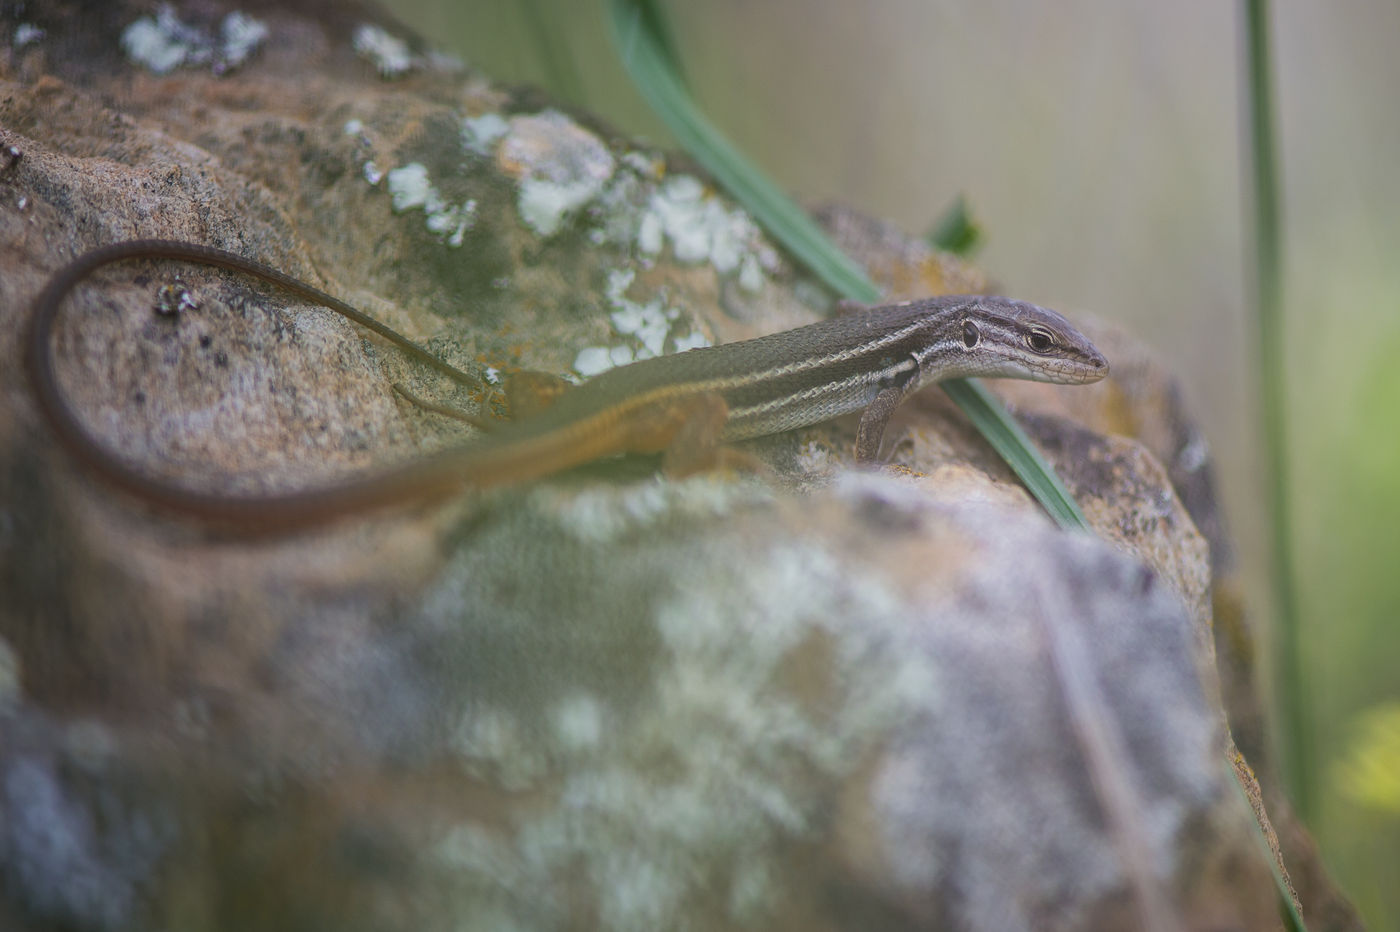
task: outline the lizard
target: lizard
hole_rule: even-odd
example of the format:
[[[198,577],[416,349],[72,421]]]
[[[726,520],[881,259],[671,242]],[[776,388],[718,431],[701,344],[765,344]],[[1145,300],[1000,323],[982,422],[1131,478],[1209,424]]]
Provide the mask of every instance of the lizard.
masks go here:
[[[41,414],[63,447],[101,479],[159,508],[253,532],[282,532],[323,523],[364,510],[439,498],[459,491],[530,482],[600,458],[626,453],[663,454],[663,469],[676,474],[745,459],[726,444],[808,426],[861,410],[854,453],[858,463],[875,463],[890,414],[914,391],[944,379],[974,376],[1007,377],[1065,384],[1088,384],[1107,376],[1109,363],[1093,343],[1059,313],[1021,300],[987,295],[943,296],[845,312],[812,324],[743,341],[693,349],[618,366],[567,390],[542,411],[491,430],[489,435],[398,465],[305,490],[247,495],[195,491],[146,475],[106,449],[88,433],[60,390],[52,355],[52,332],[64,299],[81,280],[101,266],[134,259],[163,259],[217,266],[256,278],[335,311],[459,382],[477,381],[393,330],[324,291],[269,266],[218,248],[173,240],[128,240],[88,251],[55,273],[34,300],[25,350],[29,381]]]

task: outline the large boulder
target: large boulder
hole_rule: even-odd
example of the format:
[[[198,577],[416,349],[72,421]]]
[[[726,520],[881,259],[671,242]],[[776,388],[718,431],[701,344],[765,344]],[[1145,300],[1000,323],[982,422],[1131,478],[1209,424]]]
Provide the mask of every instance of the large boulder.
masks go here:
[[[1024,421],[1083,505],[1096,535],[1057,531],[952,405],[935,390],[900,413],[890,467],[856,469],[849,421],[748,443],[768,473],[661,479],[648,459],[605,462],[523,488],[471,490],[449,501],[381,511],[278,537],[236,537],[130,498],[65,453],[38,412],[22,362],[29,306],[49,276],[85,249],[136,236],[185,239],[236,250],[343,296],[490,383],[517,368],[586,375],[608,364],[807,323],[830,303],[739,210],[687,166],[524,90],[509,91],[434,53],[377,14],[347,2],[277,3],[245,13],[213,0],[151,14],[144,3],[57,3],[0,18],[0,769],[0,924],[14,929],[275,928],[966,928],[971,929],[1274,928],[1279,908],[1255,814],[1239,792],[1214,657],[1212,555],[1224,546],[1199,445],[1186,460],[1169,381],[1129,339],[1097,327],[1118,374],[1099,387],[1017,386]],[[52,350],[64,392],[93,438],[156,478],[206,490],[248,492],[304,487],[468,439],[471,429],[415,407],[393,388],[488,413],[495,399],[416,368],[334,315],[232,274],[162,262],[134,262],[99,271],[68,300]],[[981,290],[981,274],[844,211],[825,221],[897,296]],[[1304,910],[1333,910],[1316,928],[1348,928],[1349,914],[1302,850]],[[1230,672],[1230,715],[1254,701]]]

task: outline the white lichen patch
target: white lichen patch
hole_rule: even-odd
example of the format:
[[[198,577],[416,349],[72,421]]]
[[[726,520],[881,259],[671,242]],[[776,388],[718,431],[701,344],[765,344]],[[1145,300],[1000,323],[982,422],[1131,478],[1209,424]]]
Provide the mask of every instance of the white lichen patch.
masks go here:
[[[752,293],[757,293],[764,285],[764,269],[762,261],[757,253],[745,253],[740,260],[738,280],[741,287]]]
[[[393,211],[398,212],[425,205],[436,193],[429,179],[426,167],[419,163],[411,163],[389,172],[389,189],[391,194]]]
[[[122,47],[129,58],[143,65],[156,74],[165,74],[175,69],[185,60],[188,50],[186,45],[161,28],[157,21],[144,16],[128,26],[121,36]],[[167,8],[162,8],[163,14]]]
[[[547,755],[533,739],[533,735],[514,715],[502,710],[483,707],[466,709],[460,718],[452,743],[456,758],[466,772],[478,777],[495,781],[505,789],[512,791],[525,790],[540,780],[548,771]]]
[[[659,159],[634,151],[621,157],[621,169],[596,200],[592,213],[595,243],[613,242],[635,247],[645,261],[660,255],[669,243],[676,261],[688,264],[709,263],[719,275],[732,278],[748,292],[762,289],[766,275],[779,269],[778,255],[749,216],[741,209],[727,207],[724,200],[691,175],[679,175],[664,179],[664,165]]]
[[[484,830],[468,823],[451,828],[436,845],[434,855],[447,865],[469,870],[486,882],[507,886],[514,884],[521,878],[522,871],[515,863],[514,853],[503,841]],[[481,924],[480,928],[515,928],[514,925]]]
[[[573,363],[573,369],[577,374],[586,378],[599,374],[613,367],[609,347],[595,346],[589,346],[579,351]]]
[[[797,471],[801,476],[818,477],[832,474],[838,465],[827,448],[821,444],[813,441],[808,441],[799,447],[796,458]]]
[[[745,511],[773,503],[773,490],[760,483],[742,483],[709,474],[701,474],[682,481],[643,483],[616,489],[590,489],[563,495],[543,487],[534,493],[549,500],[549,508],[563,531],[573,538],[593,544],[606,543],[627,535],[646,531],[677,515],[699,519],[722,518],[736,511]]]
[[[222,57],[226,68],[236,67],[244,62],[268,36],[268,30],[265,23],[236,11],[226,16],[221,25]]]
[[[634,173],[640,178],[658,182],[664,177],[665,162],[658,156],[652,155],[633,150],[623,155],[621,159],[622,164]]]
[[[581,751],[595,748],[600,745],[607,728],[602,704],[592,695],[578,694],[560,702],[555,708],[551,716],[555,739],[566,751]]]
[[[711,345],[711,341],[704,333],[697,329],[674,340],[674,351],[679,353],[694,349],[706,347]]]
[[[603,190],[616,169],[616,161],[600,139],[558,111],[547,110],[540,113],[514,117],[509,120],[509,130],[501,140],[497,149],[498,164],[505,173],[519,179],[518,210],[523,221],[540,236],[551,236],[561,229],[565,219],[595,199]]]
[[[13,48],[18,49],[30,44],[37,43],[44,37],[45,33],[43,29],[34,24],[25,22],[18,25],[13,35]]]
[[[841,785],[912,711],[937,708],[939,683],[905,603],[879,574],[851,574],[842,556],[817,544],[783,543],[745,547],[737,559],[715,539],[707,549],[687,548],[688,535],[663,535],[645,548],[678,546],[654,560],[666,580],[643,608],[659,641],[646,698],[595,726],[591,708],[610,709],[607,699],[565,692],[548,731],[536,731],[537,752],[550,757],[550,804],[516,808],[508,824],[466,821],[447,829],[429,855],[464,886],[463,908],[498,908],[507,927],[551,926],[581,889],[595,907],[598,926],[617,929],[669,928],[700,905],[723,926],[766,926],[782,900],[786,868],[782,852],[827,832],[833,788]],[[630,503],[629,536],[648,524],[664,529],[689,491],[712,484],[688,481],[593,495],[601,510],[614,514]],[[779,686],[799,655],[816,641],[825,649],[824,695],[810,701]],[[593,522],[593,515],[570,516],[567,527]],[[495,753],[515,750],[507,741]]]
[[[643,304],[629,299],[625,293],[635,278],[635,271],[630,269],[614,269],[609,274],[604,294],[611,308],[609,318],[615,332],[624,338],[624,342],[609,347],[593,346],[581,350],[575,360],[574,371],[583,376],[592,376],[613,367],[635,361],[709,345],[706,336],[683,319],[680,309],[666,307],[663,297],[658,296]]]
[[[474,226],[477,204],[471,199],[459,205],[450,203],[431,182],[425,165],[414,162],[388,172],[386,177],[392,208],[397,213],[419,208],[425,212],[427,228],[449,246],[459,247],[463,244],[466,231]]]
[[[520,184],[518,207],[521,219],[541,236],[551,236],[562,227],[564,218],[590,202],[600,190],[600,186],[587,181],[571,183],[560,183],[536,179],[527,179]]]
[[[677,310],[664,308],[662,300],[658,297],[645,304],[639,304],[628,299],[622,294],[613,294],[610,286],[608,299],[617,309],[609,314],[614,331],[620,335],[632,337],[642,345],[636,352],[636,358],[650,358],[662,354],[672,321],[680,315]]]
[[[345,135],[352,137],[361,149],[366,152],[373,151],[373,144],[362,120],[355,117],[346,121],[343,125],[342,130]],[[371,186],[377,185],[383,178],[385,173],[374,159],[366,159],[361,166],[361,174]]]
[[[352,38],[352,45],[357,54],[371,63],[382,77],[389,79],[400,77],[419,65],[406,41],[395,36],[378,26],[370,24],[361,24],[355,31]]]
[[[202,28],[186,23],[179,18],[170,4],[161,4],[154,17],[142,17],[133,22],[123,31],[120,42],[127,57],[157,74],[166,74],[178,67],[201,67],[208,65],[214,74],[223,74],[243,64],[248,58],[268,37],[268,28],[263,22],[238,11],[230,12],[221,21],[217,36]]]
[[[500,170],[519,181],[518,208],[522,221],[540,236],[554,236],[572,216],[587,215],[589,240],[599,246],[612,243],[635,249],[645,258],[659,256],[669,243],[676,261],[688,264],[709,263],[719,275],[734,279],[747,291],[762,289],[766,275],[779,269],[779,256],[744,210],[728,207],[722,198],[688,174],[666,178],[664,162],[658,157],[633,150],[616,159],[602,140],[556,110],[504,119],[493,113],[463,121],[462,143],[465,150],[482,156],[494,153]]]
[[[461,137],[463,148],[469,152],[484,156],[493,156],[497,142],[509,132],[511,126],[505,118],[496,113],[487,113],[476,118],[469,117],[462,120]]]
[[[923,653],[906,654],[899,644],[911,634],[900,598],[877,578],[855,579],[843,569],[838,556],[819,546],[788,542],[765,550],[720,586],[713,577],[678,576],[676,596],[658,608],[656,625],[672,655],[709,676],[676,677],[673,688],[688,693],[686,703],[706,710],[727,724],[720,730],[740,748],[790,743],[802,747],[812,763],[835,774],[850,763],[852,746],[877,733],[905,709],[936,707],[937,683]],[[842,717],[819,728],[797,707],[773,700],[766,710],[767,722],[742,708],[776,678],[783,660],[818,629],[833,638],[833,681],[850,690],[838,706]],[[855,629],[845,624],[843,607],[858,607],[863,623]],[[768,807],[773,816],[795,827],[781,802]],[[738,635],[744,643],[743,662],[735,662],[731,642]],[[877,678],[860,671],[882,671]]]
[[[638,223],[637,246],[644,254],[658,255],[669,241],[676,261],[694,264],[708,261],[720,275],[735,276],[745,290],[756,291],[762,287],[765,271],[775,271],[778,265],[777,253],[765,242],[759,229],[743,210],[727,208],[718,196],[706,190],[699,180],[690,175],[679,175],[669,179],[653,193]]]

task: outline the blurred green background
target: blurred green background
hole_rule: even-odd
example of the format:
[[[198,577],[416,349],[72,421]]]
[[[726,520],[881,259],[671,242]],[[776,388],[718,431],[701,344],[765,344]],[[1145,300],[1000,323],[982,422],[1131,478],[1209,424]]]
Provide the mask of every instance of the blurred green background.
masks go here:
[[[1155,347],[1180,376],[1215,453],[1225,503],[1266,653],[1270,616],[1256,379],[1242,215],[1249,205],[1241,157],[1242,24],[1237,4],[1198,0],[1177,3],[1001,0],[852,4],[834,0],[713,0],[667,7],[694,92],[714,123],[803,202],[841,201],[922,234],[961,193],[986,234],[977,261],[1011,293],[1076,314],[1112,318]],[[1284,1],[1271,7],[1284,224],[1289,430],[1306,709],[1314,736],[1315,830],[1329,866],[1374,929],[1400,929],[1400,529],[1400,66],[1400,4],[1396,0]],[[385,6],[418,31],[501,81],[534,83],[630,132],[670,146],[668,135],[629,84],[611,46],[602,0],[386,0]]]

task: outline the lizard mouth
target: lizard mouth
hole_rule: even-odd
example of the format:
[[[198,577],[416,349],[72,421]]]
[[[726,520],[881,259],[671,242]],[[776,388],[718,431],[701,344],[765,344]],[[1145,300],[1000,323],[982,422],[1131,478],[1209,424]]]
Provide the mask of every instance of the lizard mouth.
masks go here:
[[[1110,366],[1105,357],[1098,353],[1078,359],[1068,359],[1051,362],[1036,373],[1035,377],[1060,384],[1086,384],[1100,381],[1110,373]]]

